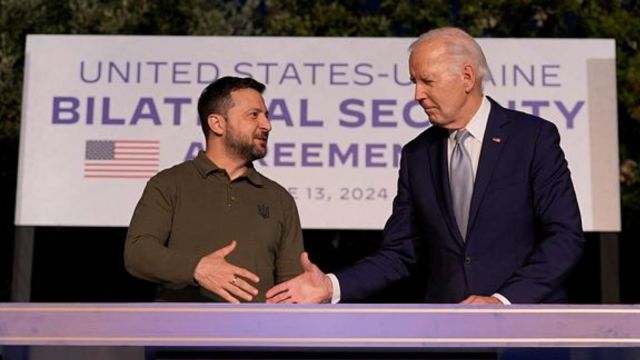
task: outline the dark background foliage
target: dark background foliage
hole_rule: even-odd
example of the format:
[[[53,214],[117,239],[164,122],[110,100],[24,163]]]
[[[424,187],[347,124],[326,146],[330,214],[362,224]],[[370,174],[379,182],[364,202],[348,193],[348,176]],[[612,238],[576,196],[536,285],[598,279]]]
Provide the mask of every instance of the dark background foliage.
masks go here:
[[[640,69],[640,2],[634,1],[556,0],[485,0],[481,1],[407,0],[353,0],[349,1],[305,0],[247,0],[243,1],[199,0],[172,1],[168,0],[0,0],[0,301],[8,301],[10,297],[14,234],[14,218],[25,38],[27,34],[109,34],[176,35],[365,36],[391,36],[414,37],[433,27],[451,25],[460,27],[477,37],[615,38],[617,54],[618,118],[620,146],[620,176],[622,199],[623,230],[619,237],[621,301],[627,303],[640,302],[635,256],[640,248],[638,243],[640,210]],[[35,232],[33,283],[31,297],[33,301],[147,301],[153,298],[153,286],[126,275],[123,269],[121,256],[126,228],[38,228]],[[313,259],[325,270],[331,270],[349,263],[374,250],[382,237],[379,231],[333,231],[305,230],[305,244]],[[602,301],[599,288],[599,268],[612,265],[600,261],[600,237],[589,233],[585,255],[569,281],[570,299],[576,303],[593,303]],[[419,278],[414,278],[369,301],[419,301]]]

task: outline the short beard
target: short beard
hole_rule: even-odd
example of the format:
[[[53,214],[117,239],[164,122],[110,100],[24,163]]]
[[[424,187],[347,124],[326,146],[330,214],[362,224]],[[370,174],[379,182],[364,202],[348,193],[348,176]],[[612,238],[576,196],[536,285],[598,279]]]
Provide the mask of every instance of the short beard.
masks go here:
[[[225,146],[228,151],[249,162],[264,158],[266,156],[267,150],[261,151],[258,147],[253,144],[253,138],[252,136],[249,142],[244,142],[242,138],[236,137],[233,131],[228,131],[227,136],[225,140]]]

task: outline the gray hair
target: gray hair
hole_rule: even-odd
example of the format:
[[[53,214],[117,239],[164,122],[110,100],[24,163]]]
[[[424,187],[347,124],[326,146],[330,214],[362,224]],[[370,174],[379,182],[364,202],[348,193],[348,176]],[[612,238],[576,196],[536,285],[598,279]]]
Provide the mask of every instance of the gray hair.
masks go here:
[[[460,62],[471,61],[477,72],[477,79],[479,80],[481,90],[483,82],[489,74],[489,68],[484,54],[478,43],[467,33],[459,28],[451,27],[441,27],[429,31],[423,34],[409,46],[409,51],[412,52],[421,44],[427,41],[437,39],[441,41],[445,44],[445,50],[448,55],[459,60]]]

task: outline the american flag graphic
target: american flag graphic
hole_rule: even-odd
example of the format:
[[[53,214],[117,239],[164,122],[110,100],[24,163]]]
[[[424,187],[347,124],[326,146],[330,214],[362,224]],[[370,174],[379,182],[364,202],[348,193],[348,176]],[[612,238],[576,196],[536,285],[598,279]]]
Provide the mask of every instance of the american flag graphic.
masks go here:
[[[154,175],[159,171],[159,156],[160,152],[159,141],[155,140],[87,140],[85,149],[84,178],[110,178],[114,179],[149,178]]]

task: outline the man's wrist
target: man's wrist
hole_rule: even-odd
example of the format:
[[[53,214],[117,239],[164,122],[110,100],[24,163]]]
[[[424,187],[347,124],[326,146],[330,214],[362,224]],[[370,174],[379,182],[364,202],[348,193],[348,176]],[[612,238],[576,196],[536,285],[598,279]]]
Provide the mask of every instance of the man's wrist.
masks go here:
[[[503,295],[499,293],[495,293],[491,296],[497,299],[504,305],[511,305],[511,302]]]
[[[330,280],[331,284],[331,289],[330,296],[331,294],[330,302],[333,304],[339,303],[341,299],[341,291],[339,282],[337,278],[334,274],[330,273],[329,273],[325,276]]]
[[[192,284],[190,285],[200,286],[200,284],[198,280],[199,276],[199,270],[204,257],[201,257],[198,261],[194,267],[192,271]]]
[[[322,299],[321,303],[331,303],[331,301],[333,297],[333,284],[331,280],[328,276],[325,275],[323,281],[323,282],[327,295],[326,297]]]

